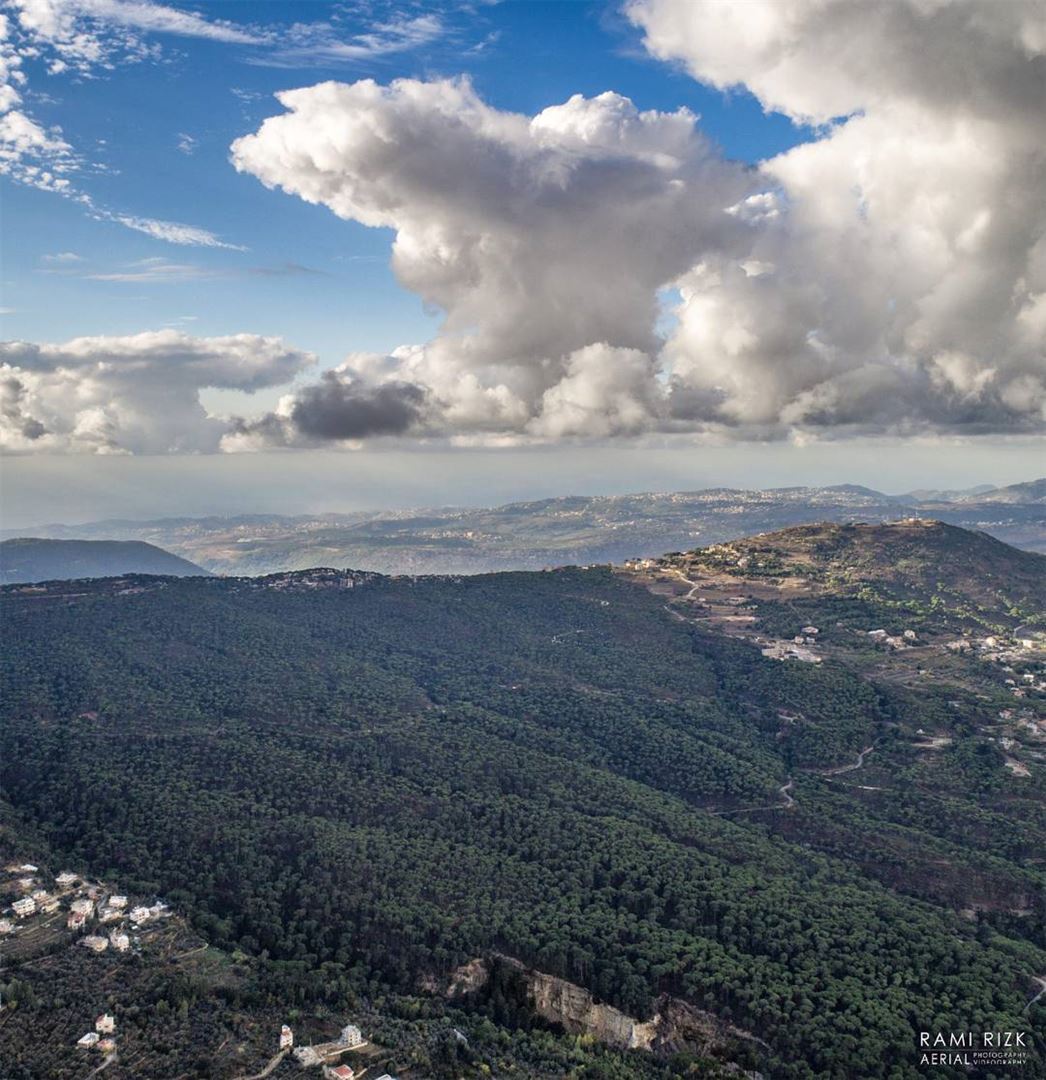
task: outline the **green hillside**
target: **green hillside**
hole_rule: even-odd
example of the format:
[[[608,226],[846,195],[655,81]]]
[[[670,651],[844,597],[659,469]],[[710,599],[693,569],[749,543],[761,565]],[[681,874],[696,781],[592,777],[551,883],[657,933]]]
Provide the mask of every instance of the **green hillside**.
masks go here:
[[[253,957],[270,1000],[305,1007],[438,994],[458,965],[495,952],[576,984],[633,1017],[648,1019],[667,994],[746,1034],[719,1058],[772,1077],[918,1077],[917,1032],[925,1028],[1035,1028],[1042,1006],[1024,1010],[1046,968],[1046,806],[1043,763],[1029,740],[1023,776],[1009,768],[992,729],[1000,705],[941,679],[914,692],[831,658],[818,665],[768,661],[758,649],[685,618],[639,578],[598,568],[460,578],[399,578],[312,571],[266,579],[152,579],[4,594],[3,781],[11,801],[57,851],[130,890],[163,894],[213,946]],[[592,1072],[582,1063],[569,1076],[649,1076],[651,1054],[636,1050]],[[524,1025],[525,1008],[478,1001],[476,1019]],[[479,1060],[430,1065],[410,1076],[484,1076]],[[664,1077],[707,1075],[685,1056],[660,1059]],[[816,563],[821,540],[802,534],[793,547]],[[1036,1048],[1022,1076],[1046,1076]],[[1044,696],[1033,691],[1021,704],[1035,711]],[[924,726],[945,742],[927,750]],[[980,552],[981,537],[954,538]],[[916,557],[907,547],[889,565]]]

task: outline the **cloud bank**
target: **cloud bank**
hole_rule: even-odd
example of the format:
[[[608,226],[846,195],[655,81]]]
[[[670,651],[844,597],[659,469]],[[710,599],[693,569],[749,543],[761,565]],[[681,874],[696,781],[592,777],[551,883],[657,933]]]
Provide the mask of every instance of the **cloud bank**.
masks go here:
[[[324,83],[278,94],[283,111],[232,145],[235,168],[349,221],[393,230],[392,264],[399,281],[444,318],[434,339],[380,356],[352,353],[340,367],[284,397],[273,413],[226,422],[197,415],[196,390],[200,374],[179,385],[192,444],[229,450],[345,444],[376,437],[418,437],[490,442],[629,437],[652,432],[708,433],[735,439],[816,438],[886,434],[1042,434],[1046,429],[1046,141],[1042,137],[1042,102],[1046,100],[1046,8],[1037,0],[902,0],[872,5],[835,0],[633,0],[626,9],[652,55],[721,90],[744,86],[768,109],[817,126],[814,138],[752,169],[721,158],[689,111],[645,112],[616,93],[574,97],[531,117],[492,108],[463,80]],[[106,442],[75,436],[77,411],[58,399],[98,393],[87,367],[57,361],[43,388],[30,386],[23,352],[8,359],[15,382],[3,415],[16,443],[74,448],[181,445],[157,398],[158,438],[145,437],[147,403],[139,399],[135,435],[115,434]],[[115,363],[120,394],[132,397],[133,365],[126,350]]]
[[[417,430],[548,438],[691,430],[758,438],[930,432],[1042,432],[1046,419],[1046,143],[1042,138],[1042,104],[1046,99],[1046,11],[1040,3],[906,0],[871,7],[842,0],[636,0],[627,8],[651,53],[722,89],[745,86],[769,109],[821,127],[817,137],[749,171],[720,158],[702,137],[690,112],[646,113],[614,93],[574,98],[528,119],[483,104],[466,81],[323,84],[278,95],[285,111],[232,145],[234,166],[345,219],[394,229],[393,266],[401,283],[447,315],[437,338],[356,372],[356,383],[387,380],[418,387],[426,402],[411,426]],[[655,336],[659,289],[678,289],[674,328],[664,342]]]
[[[122,337],[84,337],[61,344],[0,343],[0,448],[6,452],[159,453],[214,452],[230,426],[227,420],[209,415],[198,399],[203,388],[227,388],[249,392],[284,384],[313,363],[315,358],[275,338],[247,334],[199,339],[171,329]]]

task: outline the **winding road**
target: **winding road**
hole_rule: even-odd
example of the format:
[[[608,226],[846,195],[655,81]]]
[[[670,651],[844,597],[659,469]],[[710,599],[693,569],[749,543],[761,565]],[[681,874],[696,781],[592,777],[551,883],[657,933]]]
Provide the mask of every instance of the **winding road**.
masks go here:
[[[673,569],[673,573],[681,579],[686,585],[690,586],[690,591],[681,599],[688,600],[693,599],[695,592],[701,587],[701,583],[696,583],[685,577],[681,571]]]
[[[870,745],[859,752],[854,763],[833,768],[822,773],[821,775],[827,777],[837,776],[855,771],[863,767],[865,758],[870,753],[874,750],[874,746]]]
[[[118,1052],[114,1050],[113,1052],[107,1055],[102,1063],[95,1068],[87,1075],[88,1079],[103,1071],[117,1060]]]
[[[784,802],[761,806],[708,812],[716,816],[725,816],[771,810],[789,809],[797,805],[796,801],[790,793],[793,788],[794,782],[790,777],[786,783],[777,790]]]
[[[242,1077],[238,1080],[264,1080],[282,1061],[287,1055],[289,1051],[285,1049],[276,1054],[270,1061],[266,1067],[261,1071],[248,1077]]]
[[[1046,993],[1046,977],[1040,976],[1033,976],[1032,979],[1041,987],[1038,991],[1026,1004],[1023,1011],[1028,1012]]]

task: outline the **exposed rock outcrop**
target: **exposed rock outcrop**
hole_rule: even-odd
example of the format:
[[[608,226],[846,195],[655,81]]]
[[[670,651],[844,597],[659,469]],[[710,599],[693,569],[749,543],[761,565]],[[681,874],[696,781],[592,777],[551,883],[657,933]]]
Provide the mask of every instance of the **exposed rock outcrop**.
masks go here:
[[[760,1039],[683,1000],[663,995],[658,999],[654,1015],[648,1020],[635,1019],[611,1005],[597,1002],[591,992],[583,987],[552,975],[529,968],[514,958],[496,954],[486,958],[476,958],[454,971],[446,989],[446,996],[457,999],[480,996],[487,988],[496,966],[501,966],[525,993],[528,1004],[534,1015],[571,1033],[588,1035],[609,1046],[619,1049],[636,1049],[668,1054],[684,1050],[729,1059],[739,1044],[746,1043],[769,1049]]]
[[[546,1021],[562,1025],[568,1032],[591,1035],[607,1045],[622,1049],[650,1049],[656,1034],[656,1021],[640,1022],[610,1005],[596,1003],[591,993],[582,987],[545,973],[526,969],[520,963],[519,970],[526,984],[534,1012]]]

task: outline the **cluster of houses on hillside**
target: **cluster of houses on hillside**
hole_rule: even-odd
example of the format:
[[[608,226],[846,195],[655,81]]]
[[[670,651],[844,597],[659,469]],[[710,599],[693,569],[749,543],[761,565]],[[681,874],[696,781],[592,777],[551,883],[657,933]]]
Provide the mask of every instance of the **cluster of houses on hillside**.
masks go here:
[[[87,1032],[77,1040],[76,1047],[83,1049],[94,1049],[105,1054],[114,1053],[116,1049],[115,1026],[115,1018],[106,1012],[96,1018],[93,1030]]]
[[[951,652],[963,654],[975,654],[982,660],[999,665],[1003,673],[1008,676],[1003,680],[1014,698],[1025,698],[1031,692],[1046,693],[1046,645],[1037,638],[1025,637],[1004,638],[996,635],[989,635],[980,638],[962,637],[947,643],[946,648]],[[1015,664],[1024,669],[1030,667],[1034,670],[1016,670]]]
[[[914,647],[917,641],[917,633],[911,629],[904,629],[900,635],[891,635],[887,630],[879,628],[867,632],[867,636],[874,644],[881,645],[893,650],[900,651]]]
[[[306,570],[276,573],[257,578],[239,579],[240,583],[247,583],[248,587],[278,590],[351,589],[368,583],[381,576],[375,573],[348,569],[340,570],[328,568],[314,568]]]
[[[758,637],[757,642],[761,648],[762,655],[768,658],[782,661],[793,659],[803,662],[818,664],[822,662],[822,657],[813,650],[812,646],[816,645],[819,628],[812,626],[805,626],[791,641],[783,640],[769,640]]]
[[[771,659],[783,661],[793,659],[801,662],[817,664],[822,663],[823,658],[798,640],[788,641],[775,640],[759,642],[763,656]]]
[[[108,892],[102,884],[88,881],[68,870],[55,875],[51,888],[43,887],[40,868],[31,863],[14,863],[4,867],[6,874],[15,876],[0,884],[0,891],[16,896],[0,916],[0,937],[20,934],[23,930],[43,926],[53,928],[58,921],[50,917],[65,911],[65,928],[75,933],[85,932],[92,923],[94,931],[79,938],[80,944],[98,954],[111,948],[114,952],[128,952],[132,944],[130,931],[137,930],[147,923],[168,914],[167,906],[160,901],[150,906],[143,905],[131,906],[128,896]]]
[[[278,1047],[281,1052],[292,1050],[294,1058],[302,1068],[321,1066],[324,1080],[355,1080],[357,1073],[350,1065],[344,1063],[334,1064],[335,1060],[348,1051],[361,1049],[369,1045],[359,1026],[350,1023],[343,1027],[337,1041],[294,1048],[294,1032],[287,1024],[282,1025],[279,1035]],[[374,1080],[397,1080],[389,1074],[385,1073]]]

